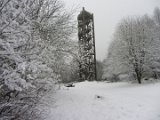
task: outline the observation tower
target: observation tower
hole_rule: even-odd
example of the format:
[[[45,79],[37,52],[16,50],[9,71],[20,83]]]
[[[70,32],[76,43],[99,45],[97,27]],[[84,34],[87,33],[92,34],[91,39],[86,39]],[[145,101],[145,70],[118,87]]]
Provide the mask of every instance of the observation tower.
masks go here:
[[[83,9],[78,16],[78,31],[79,47],[79,51],[80,63],[79,68],[80,72],[79,74],[80,80],[97,80],[96,69],[96,54],[95,41],[94,24],[94,19],[93,14],[92,14],[88,12],[83,8]]]

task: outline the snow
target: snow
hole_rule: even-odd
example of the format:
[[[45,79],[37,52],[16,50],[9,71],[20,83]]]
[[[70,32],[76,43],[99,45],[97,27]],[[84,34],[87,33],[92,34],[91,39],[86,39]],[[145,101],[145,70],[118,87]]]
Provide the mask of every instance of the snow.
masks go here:
[[[46,114],[47,118],[44,120],[160,120],[160,92],[159,94],[160,88],[160,83],[153,83],[138,85],[140,84],[121,82],[117,83],[95,82],[90,82],[84,81],[86,82],[77,83],[76,82],[75,87],[69,88],[63,87],[55,93],[51,93],[51,94],[46,96],[51,96],[47,99],[53,100],[47,107],[48,111],[49,110],[48,114]]]

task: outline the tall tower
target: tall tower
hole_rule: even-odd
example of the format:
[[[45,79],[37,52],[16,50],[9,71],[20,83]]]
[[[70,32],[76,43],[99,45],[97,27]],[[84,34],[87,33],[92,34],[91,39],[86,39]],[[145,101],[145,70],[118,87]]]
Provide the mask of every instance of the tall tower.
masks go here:
[[[93,14],[92,14],[88,12],[83,8],[83,9],[78,16],[78,29],[79,47],[79,56],[81,61],[79,66],[80,72],[79,76],[81,80],[97,80],[96,69],[96,59],[95,40],[94,25],[94,21]]]

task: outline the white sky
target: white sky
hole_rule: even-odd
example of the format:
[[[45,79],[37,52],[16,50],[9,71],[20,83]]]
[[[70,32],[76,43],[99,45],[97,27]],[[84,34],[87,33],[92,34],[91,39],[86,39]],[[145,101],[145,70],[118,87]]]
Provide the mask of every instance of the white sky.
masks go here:
[[[123,18],[129,16],[142,15],[148,13],[146,14],[152,15],[153,11],[156,6],[160,7],[160,0],[63,0],[66,4],[67,7],[77,6],[79,7],[77,15],[78,15],[81,10],[82,7],[85,7],[86,10],[94,14],[95,28],[96,48],[97,60],[103,60],[107,54],[107,50],[111,40],[112,40],[112,35],[118,22]]]

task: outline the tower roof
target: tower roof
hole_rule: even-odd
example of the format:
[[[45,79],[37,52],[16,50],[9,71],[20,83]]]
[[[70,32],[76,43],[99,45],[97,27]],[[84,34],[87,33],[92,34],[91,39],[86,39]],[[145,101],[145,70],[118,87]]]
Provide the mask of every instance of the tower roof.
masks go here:
[[[85,10],[84,6],[83,9],[78,16],[78,20],[82,20],[91,19],[93,18],[93,14],[92,14]]]

